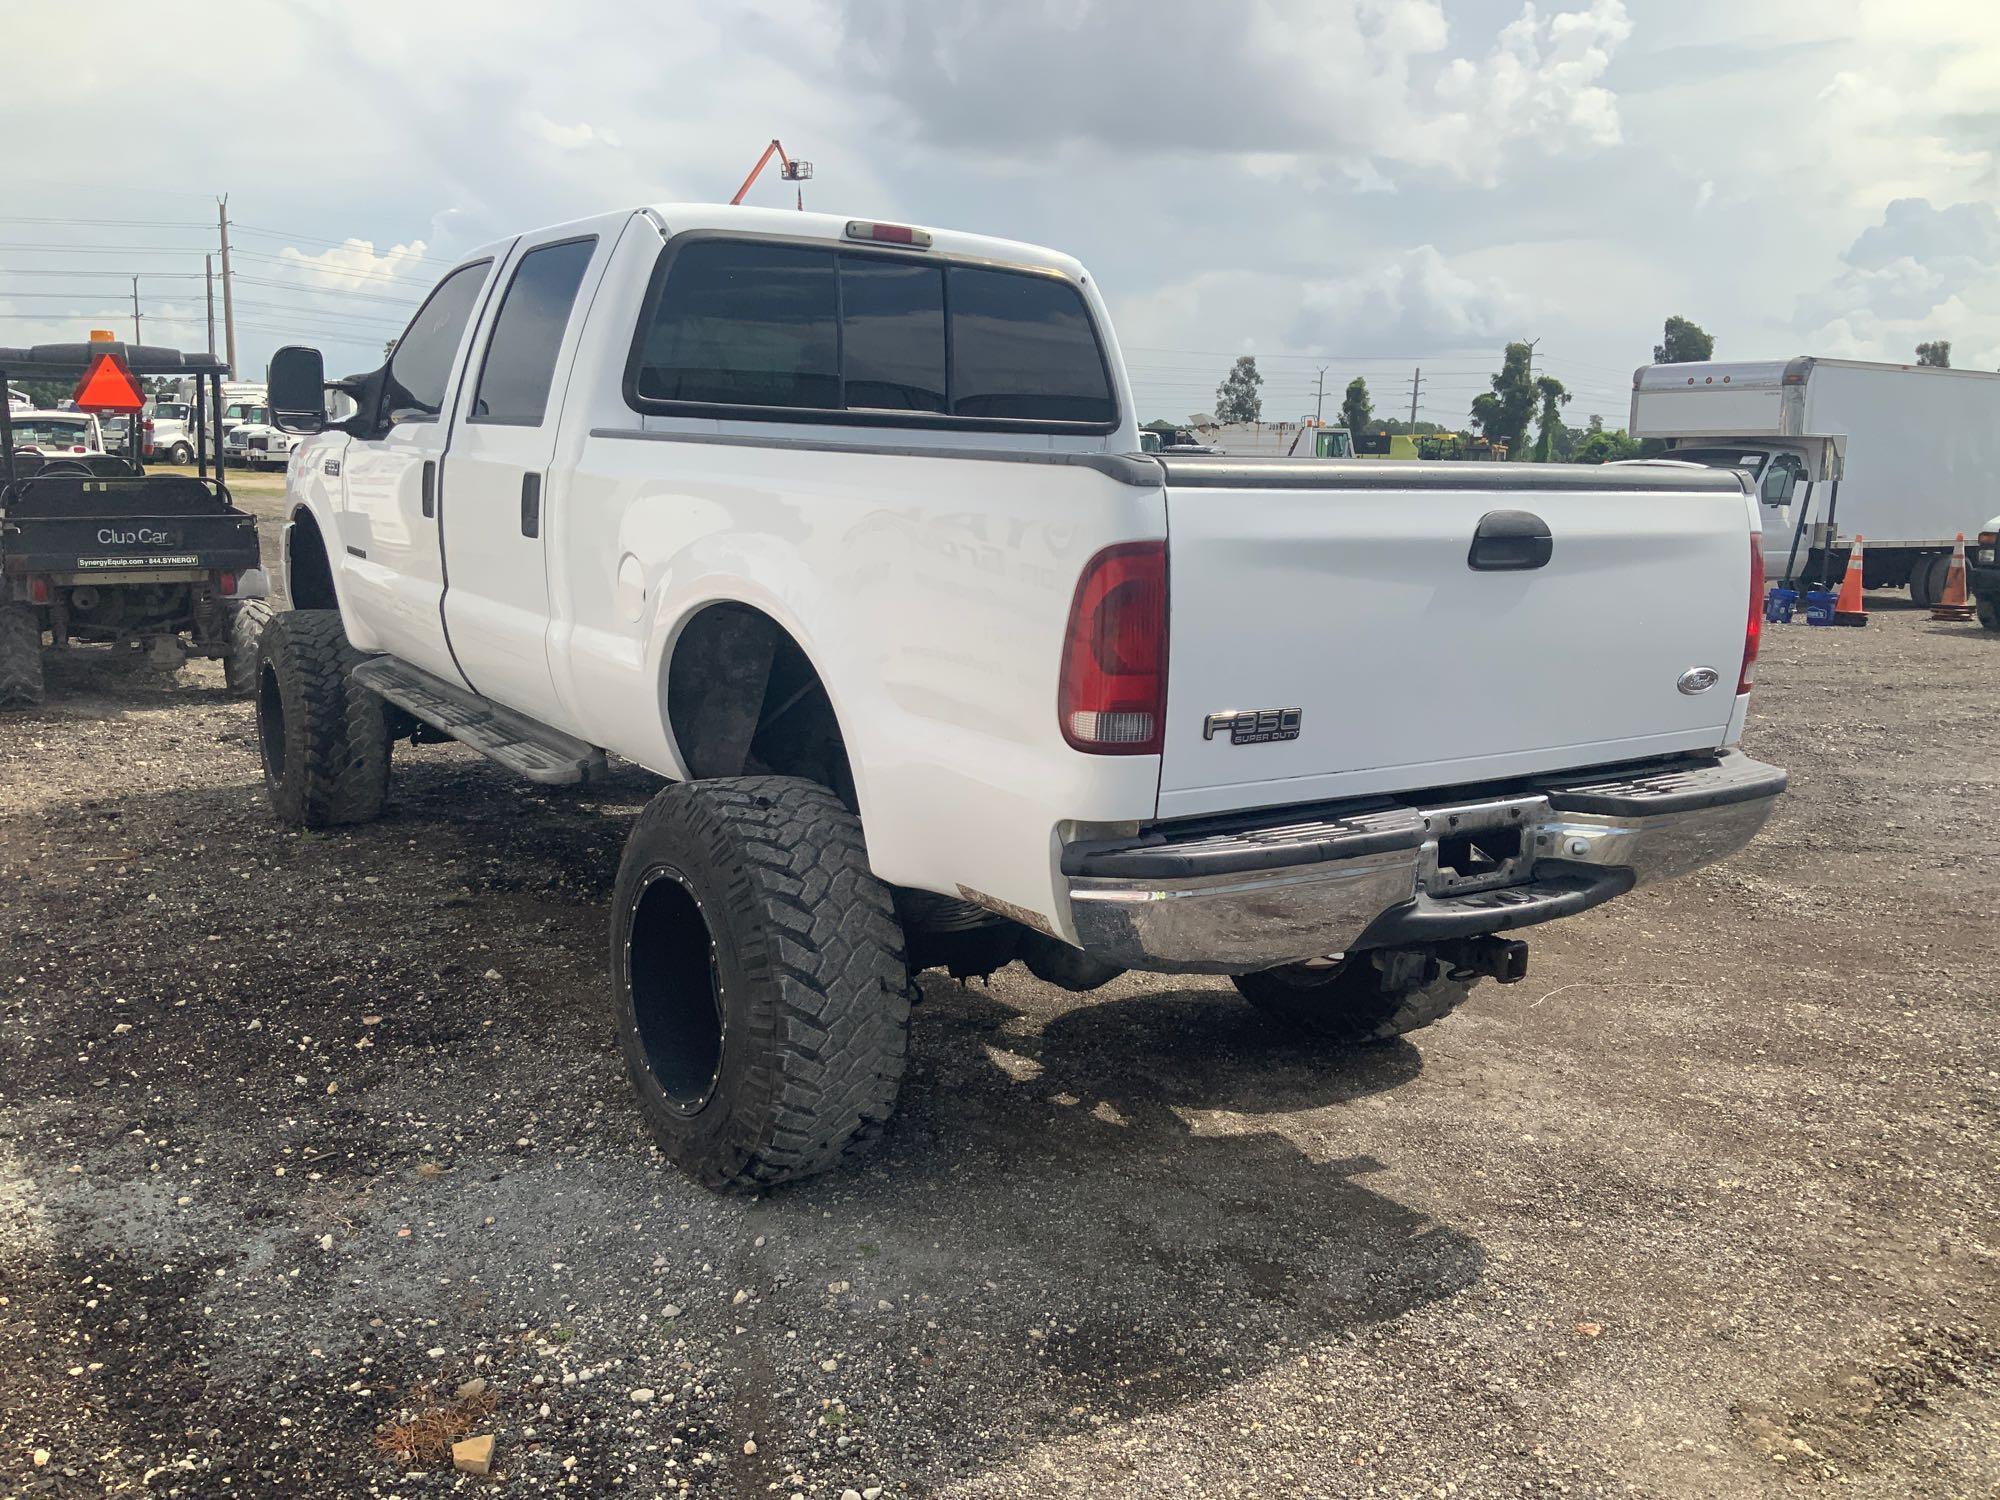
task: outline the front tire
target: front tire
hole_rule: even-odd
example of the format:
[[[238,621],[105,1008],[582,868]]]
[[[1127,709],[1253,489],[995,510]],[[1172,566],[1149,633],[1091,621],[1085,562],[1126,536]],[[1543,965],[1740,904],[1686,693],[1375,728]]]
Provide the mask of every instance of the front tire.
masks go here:
[[[279,819],[291,826],[313,828],[370,821],[379,816],[387,797],[390,739],[383,700],[351,681],[351,669],[367,658],[349,645],[340,616],[335,610],[294,610],[273,616],[263,631],[257,659],[256,704],[259,747],[270,805]]]
[[[0,706],[31,706],[42,702],[45,694],[42,654],[42,632],[38,615],[33,608],[21,605],[0,606]]]
[[[1299,963],[1231,978],[1240,995],[1268,1016],[1289,1027],[1338,1044],[1355,1045],[1384,1042],[1436,1023],[1450,1013],[1469,996],[1470,982],[1450,980],[1439,966],[1428,983],[1399,989],[1383,989],[1381,973],[1366,953],[1329,963]]]
[[[2000,595],[1988,593],[1977,596],[1975,600],[1975,609],[1978,620],[1982,627],[1990,631],[2000,631]]]
[[[194,455],[192,448],[184,442],[174,444],[169,453],[169,463],[176,466],[186,466],[192,464]]]
[[[666,1155],[699,1182],[716,1189],[756,1190],[828,1170],[880,1130],[892,1111],[906,1062],[909,978],[891,893],[869,870],[859,822],[829,790],[794,777],[743,777],[673,785],[655,797],[632,830],[614,887],[610,939],[617,1038],[644,1117]]]

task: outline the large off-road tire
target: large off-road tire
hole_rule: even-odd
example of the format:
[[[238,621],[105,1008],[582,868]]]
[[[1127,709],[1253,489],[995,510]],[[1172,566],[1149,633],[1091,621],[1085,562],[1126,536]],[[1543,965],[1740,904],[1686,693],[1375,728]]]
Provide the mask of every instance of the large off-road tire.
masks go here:
[[[366,658],[349,645],[337,610],[296,610],[274,615],[263,630],[257,661],[256,702],[258,737],[269,802],[281,822],[311,828],[370,821],[381,813],[388,786],[390,741],[383,700],[351,681],[351,669]]]
[[[227,632],[224,665],[227,688],[232,696],[248,697],[257,689],[260,642],[274,611],[265,599],[253,599],[229,604],[227,611]]]
[[[615,884],[610,927],[613,1009],[619,1044],[646,1120],[666,1155],[701,1183],[716,1189],[756,1189],[825,1171],[879,1130],[892,1112],[906,1060],[910,984],[891,892],[869,871],[859,822],[828,789],[792,777],[745,777],[676,784],[654,797],[630,835]]]
[[[1978,595],[1975,600],[1975,609],[1978,620],[1982,627],[1990,631],[2000,631],[2000,595],[1990,594]]]
[[[1430,983],[1404,989],[1383,990],[1378,971],[1366,953],[1332,964],[1295,964],[1231,978],[1240,995],[1271,1017],[1322,1039],[1344,1044],[1380,1043],[1439,1022],[1468,997],[1471,983],[1449,979],[1441,969]]]
[[[42,633],[38,616],[32,608],[22,605],[0,606],[0,706],[26,706],[40,703],[45,695],[42,659]]]

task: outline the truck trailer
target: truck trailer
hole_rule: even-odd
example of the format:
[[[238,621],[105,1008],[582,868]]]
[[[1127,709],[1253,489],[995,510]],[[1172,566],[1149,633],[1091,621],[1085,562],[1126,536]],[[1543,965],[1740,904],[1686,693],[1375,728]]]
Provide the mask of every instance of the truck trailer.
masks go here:
[[[2000,373],[1802,356],[1786,361],[1655,364],[1635,370],[1629,428],[1633,438],[1666,440],[1667,457],[1747,472],[1758,490],[1768,577],[1816,582],[1839,578],[1856,536],[1865,540],[1864,582],[1869,589],[1908,586],[1915,603],[1927,607],[1938,602],[1956,535],[1974,534],[2000,498]]]

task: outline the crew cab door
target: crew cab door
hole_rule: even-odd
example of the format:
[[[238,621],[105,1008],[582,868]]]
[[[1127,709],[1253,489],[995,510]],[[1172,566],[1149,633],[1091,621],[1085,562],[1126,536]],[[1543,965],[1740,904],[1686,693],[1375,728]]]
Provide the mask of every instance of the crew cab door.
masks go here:
[[[488,257],[459,267],[438,283],[398,341],[388,367],[389,428],[380,438],[352,440],[342,456],[320,458],[330,489],[341,496],[339,540],[344,553],[332,560],[341,568],[350,607],[359,611],[383,650],[450,680],[461,680],[446,641],[442,613],[444,574],[437,499],[440,468],[449,438],[447,399],[465,367],[472,326],[493,279],[494,261]]]
[[[443,539],[449,578],[443,613],[456,661],[476,692],[550,723],[563,721],[546,649],[551,607],[544,544],[553,455],[567,377],[586,309],[615,236],[567,234],[563,238],[519,241],[503,272],[504,289],[494,297],[470,371],[460,385],[442,504]]]

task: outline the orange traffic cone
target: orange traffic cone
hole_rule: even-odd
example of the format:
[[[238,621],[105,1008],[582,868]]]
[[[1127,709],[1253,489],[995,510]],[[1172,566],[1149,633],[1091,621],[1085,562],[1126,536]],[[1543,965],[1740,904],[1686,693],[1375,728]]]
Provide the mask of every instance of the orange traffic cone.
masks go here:
[[[1932,611],[1932,619],[1942,621],[1972,621],[1976,614],[1968,596],[1964,537],[1961,531],[1957,536],[1940,599]]]
[[[1862,594],[1864,573],[1863,538],[1857,534],[1854,539],[1836,602],[1834,624],[1846,626],[1865,626],[1868,622]]]

